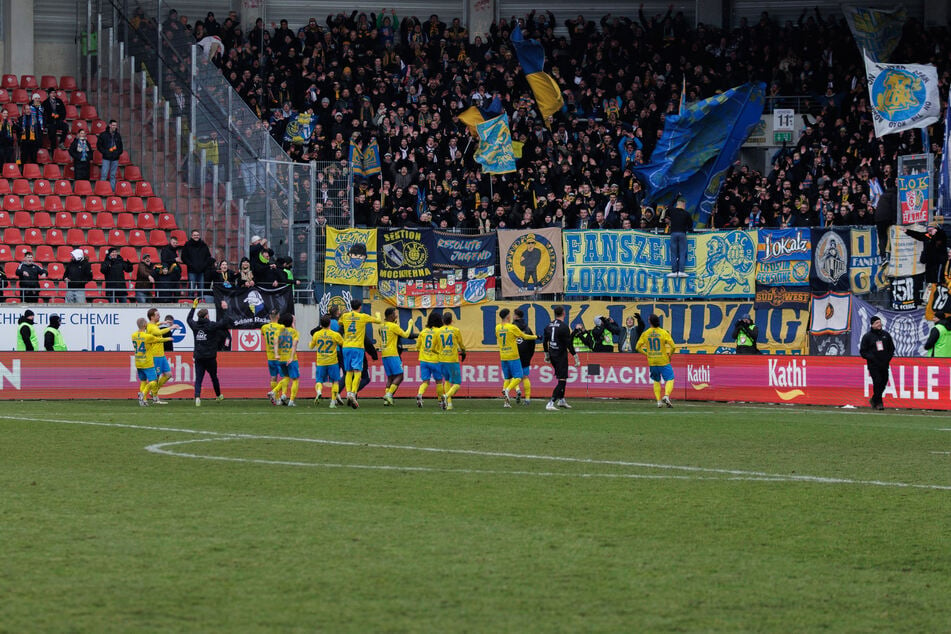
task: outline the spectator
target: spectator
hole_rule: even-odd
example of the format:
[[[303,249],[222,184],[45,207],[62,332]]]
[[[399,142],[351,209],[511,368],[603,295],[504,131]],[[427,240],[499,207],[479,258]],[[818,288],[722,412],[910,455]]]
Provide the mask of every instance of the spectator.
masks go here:
[[[100,179],[109,181],[114,192],[116,185],[116,178],[119,160],[123,152],[123,141],[121,135],[118,130],[118,123],[114,120],[110,120],[107,130],[100,134],[98,138],[97,147],[102,156],[102,162]]]
[[[152,300],[155,288],[156,281],[155,277],[156,273],[149,254],[143,254],[136,268],[134,285],[135,297],[135,301],[139,303],[148,303]]]
[[[71,253],[71,258],[70,262],[66,264],[64,272],[64,280],[67,284],[66,298],[66,302],[71,303],[84,303],[87,301],[85,289],[87,283],[92,281],[92,271],[90,262],[86,259],[84,251],[79,248],[75,248]]]
[[[238,277],[240,286],[251,287],[255,285],[255,281],[249,258],[242,258],[239,264]]]
[[[205,284],[206,272],[213,269],[214,263],[209,246],[202,240],[199,230],[192,230],[190,238],[181,249],[181,261],[187,268],[189,291],[200,297],[205,290]]]
[[[15,162],[15,143],[20,133],[20,127],[19,122],[9,117],[9,113],[4,109],[0,111],[0,165]]]
[[[49,317],[49,324],[44,331],[44,349],[47,351],[66,351],[67,347],[60,331],[61,321],[60,315],[54,314]]]
[[[74,164],[74,176],[76,180],[90,180],[90,167],[93,151],[87,137],[87,131],[80,129],[70,145],[69,152]]]
[[[120,256],[119,249],[115,247],[109,247],[106,258],[101,264],[101,271],[104,278],[104,285],[108,301],[115,303],[124,303],[128,301],[128,287],[126,274],[133,272],[133,264],[125,260]]]
[[[16,269],[16,275],[19,280],[19,285],[21,292],[21,300],[26,303],[36,303],[39,301],[40,279],[47,277],[47,271],[40,265],[34,262],[34,254],[29,252],[24,255],[24,259]]]
[[[181,248],[176,237],[170,237],[168,244],[162,249],[160,256],[162,269],[156,279],[156,288],[165,299],[165,301],[176,301],[181,286],[182,270]]]
[[[66,107],[64,102],[56,96],[56,91],[50,91],[47,99],[43,104],[43,113],[44,119],[47,129],[51,149],[65,149],[63,142],[68,132],[68,126],[66,123]]]

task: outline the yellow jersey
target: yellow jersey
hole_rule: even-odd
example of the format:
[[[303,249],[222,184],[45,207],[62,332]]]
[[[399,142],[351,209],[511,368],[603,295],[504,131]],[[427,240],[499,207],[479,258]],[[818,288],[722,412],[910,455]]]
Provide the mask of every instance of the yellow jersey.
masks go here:
[[[146,369],[154,367],[154,358],[151,353],[151,349],[157,342],[159,346],[164,342],[164,338],[157,338],[146,331],[135,331],[131,337],[133,346],[135,366],[138,369]]]
[[[261,326],[261,332],[264,342],[267,354],[267,359],[270,361],[274,361],[279,360],[275,357],[274,350],[275,343],[279,340],[280,333],[284,328],[284,326],[278,323],[270,322]]]
[[[642,333],[636,345],[637,350],[647,355],[649,366],[664,366],[670,364],[670,355],[675,350],[675,345],[669,333],[663,329],[651,327]]]
[[[312,350],[317,348],[317,365],[337,365],[337,346],[343,346],[343,337],[341,337],[339,332],[335,332],[329,328],[322,328],[313,334],[315,335],[310,339],[310,346]]]
[[[357,311],[350,311],[344,314],[338,319],[341,329],[344,342],[343,347],[348,348],[353,348],[364,349],[365,327],[368,323],[381,324],[382,320],[368,314]]]
[[[278,337],[278,360],[285,363],[289,363],[297,360],[297,343],[299,339],[299,333],[292,327],[284,327],[281,331]]]
[[[461,330],[457,327],[452,325],[447,325],[440,328],[438,332],[441,346],[440,361],[454,363],[459,362],[459,353],[465,351]]]
[[[151,335],[154,339],[149,346],[149,355],[153,358],[160,358],[165,356],[164,343],[166,337],[171,332],[171,328],[164,328],[160,327],[156,324],[149,322],[146,328],[146,332]],[[148,368],[153,366],[144,366]]]
[[[418,334],[416,348],[419,353],[419,362],[425,362],[438,363],[440,359],[441,343],[439,335],[440,328],[425,328]]]
[[[398,356],[397,346],[400,337],[406,338],[410,338],[410,332],[404,330],[395,322],[384,322],[381,326],[379,330],[382,346],[381,344],[382,351],[381,356],[385,358]]]
[[[517,341],[519,338],[529,340],[537,339],[536,335],[523,333],[519,327],[512,323],[501,323],[496,326],[496,335],[499,348],[500,358],[502,361],[511,360],[519,360],[519,355]]]

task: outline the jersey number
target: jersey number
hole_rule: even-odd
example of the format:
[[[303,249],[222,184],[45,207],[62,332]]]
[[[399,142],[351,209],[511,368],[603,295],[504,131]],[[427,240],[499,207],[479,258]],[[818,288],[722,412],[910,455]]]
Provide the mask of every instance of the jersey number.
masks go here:
[[[453,335],[451,334],[445,333],[440,335],[441,344],[443,348],[453,348]]]
[[[660,339],[655,337],[649,337],[648,341],[650,352],[660,352],[662,347],[662,343]]]
[[[335,345],[335,342],[332,340],[322,340],[317,342],[317,352],[320,354],[328,354],[332,352]]]

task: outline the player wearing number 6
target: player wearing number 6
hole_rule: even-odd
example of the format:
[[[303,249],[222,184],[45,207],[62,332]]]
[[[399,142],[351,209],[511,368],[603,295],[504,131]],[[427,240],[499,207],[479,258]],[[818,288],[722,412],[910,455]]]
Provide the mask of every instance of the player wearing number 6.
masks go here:
[[[329,382],[331,386],[330,408],[336,408],[339,388],[340,374],[337,355],[338,346],[343,346],[343,339],[340,334],[331,329],[331,319],[329,315],[323,315],[320,319],[320,329],[314,332],[308,347],[316,350],[316,371],[315,384],[316,396],[314,401],[316,405],[321,399],[323,385]]]
[[[418,408],[423,406],[423,397],[431,379],[436,383],[436,392],[441,404],[443,403],[443,378],[440,366],[441,339],[439,335],[442,328],[442,316],[434,309],[428,316],[426,326],[418,335],[416,348],[419,353],[421,383],[419,387],[416,399]]]
[[[669,333],[660,327],[660,320],[657,314],[651,314],[649,318],[650,328],[643,332],[636,345],[636,349],[647,356],[651,379],[654,383],[654,391],[657,402],[657,407],[672,407],[670,396],[674,387],[674,374],[670,361],[670,355],[674,352],[675,345]],[[662,380],[665,384],[662,389]]]
[[[537,339],[537,335],[524,333],[520,328],[512,323],[512,315],[509,309],[505,308],[499,311],[500,322],[496,327],[496,335],[499,348],[502,371],[504,381],[503,388],[504,407],[511,408],[510,390],[519,384],[523,377],[522,367],[518,349],[518,339],[531,340]]]

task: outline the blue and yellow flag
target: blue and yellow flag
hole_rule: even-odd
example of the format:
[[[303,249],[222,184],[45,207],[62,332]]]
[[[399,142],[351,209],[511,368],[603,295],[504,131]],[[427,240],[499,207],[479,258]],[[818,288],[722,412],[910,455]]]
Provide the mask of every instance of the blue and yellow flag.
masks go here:
[[[316,124],[316,117],[306,112],[298,114],[289,120],[285,129],[284,141],[299,144],[303,144],[309,142]]]
[[[349,160],[352,172],[354,177],[366,178],[366,173],[363,166],[364,156],[363,150],[355,143],[351,143],[350,147]]]
[[[541,113],[546,122],[555,113],[561,110],[564,105],[561,89],[552,77],[544,71],[545,55],[543,46],[537,40],[525,39],[519,25],[512,32],[510,38],[515,50],[516,55],[532,91]]]
[[[507,115],[503,114],[495,118],[477,125],[477,132],[479,136],[479,145],[474,157],[483,167],[483,172],[490,174],[510,173],[515,171],[515,159],[512,140]]]
[[[473,137],[478,138],[478,133],[477,126],[485,122],[485,120],[480,110],[475,106],[471,106],[466,110],[459,114],[457,117],[468,129],[470,133]]]
[[[363,166],[365,176],[372,176],[381,173],[381,165],[379,147],[375,139],[370,141],[363,153]]]
[[[698,227],[708,225],[723,181],[740,148],[752,129],[760,120],[764,106],[765,83],[758,82],[746,84],[710,98],[686,105],[682,114],[667,116],[663,133],[651,156],[649,164],[634,168],[639,179],[646,185],[647,195],[644,204],[670,206],[678,195],[684,197]]]
[[[907,10],[901,5],[891,10],[852,7],[847,5],[842,8],[855,41],[860,51],[865,51],[872,59],[883,62],[887,61],[901,39],[903,26],[907,19]]]
[[[338,230],[327,226],[324,282],[330,284],[340,284],[358,286],[376,286],[378,278],[377,257],[377,229],[354,229]]]

